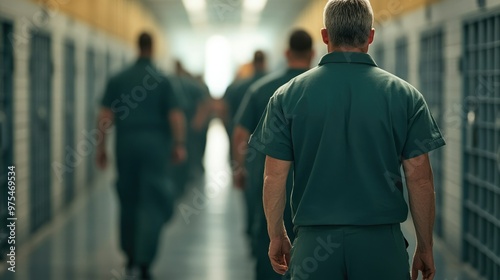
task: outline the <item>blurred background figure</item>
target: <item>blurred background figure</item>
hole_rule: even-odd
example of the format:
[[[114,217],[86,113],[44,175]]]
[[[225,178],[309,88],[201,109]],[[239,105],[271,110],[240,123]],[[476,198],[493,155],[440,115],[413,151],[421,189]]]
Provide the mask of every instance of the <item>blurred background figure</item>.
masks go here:
[[[251,135],[257,126],[271,97],[277,89],[295,77],[309,70],[314,55],[312,38],[305,30],[294,30],[290,36],[285,56],[287,61],[287,69],[274,74],[268,75],[254,83],[246,93],[235,117],[235,126],[232,140],[234,149],[233,154],[234,161],[239,168],[235,169],[234,181],[237,186],[244,189],[247,197],[247,212],[255,217],[251,219],[250,232],[252,251],[256,259],[256,280],[282,279],[283,277],[275,272],[269,262],[268,251],[270,241],[267,231],[267,224],[263,209],[262,197],[263,177],[265,161],[265,155],[261,153],[247,144]],[[295,239],[291,214],[290,204],[287,204],[284,214],[285,225],[291,241]],[[293,170],[290,170],[287,182],[287,197],[290,197],[293,181]]]
[[[139,57],[134,64],[110,79],[107,85],[98,122],[98,128],[103,139],[97,149],[97,165],[103,169],[107,167],[106,137],[110,124],[114,122],[116,129],[116,163],[118,175],[116,188],[120,204],[120,240],[121,248],[127,257],[127,267],[129,275],[133,276],[133,269],[139,267],[141,280],[151,279],[149,270],[157,250],[161,228],[170,219],[173,209],[174,194],[169,184],[168,163],[170,159],[177,163],[183,162],[186,158],[185,118],[178,99],[168,79],[159,73],[152,62],[153,50],[153,39],[149,33],[142,33],[138,38]]]
[[[229,85],[223,97],[224,104],[225,108],[222,117],[226,127],[229,136],[232,135],[234,127],[234,118],[246,92],[252,84],[261,78],[266,74],[266,57],[263,51],[258,50],[254,54],[253,61],[251,65],[253,67],[244,66],[242,67],[236,77],[235,81]]]
[[[203,162],[202,164],[207,138],[208,127],[212,114],[212,100],[209,91],[202,78],[195,77],[187,71],[178,59],[175,63],[175,73],[171,78],[172,85],[179,97],[186,117],[187,127],[187,139],[186,145],[189,157],[183,164],[172,166],[174,181],[178,190],[177,197],[181,196],[184,192],[189,182],[198,179],[204,172]]]
[[[250,77],[242,79],[237,79],[230,85],[228,87],[222,99],[224,102],[224,113],[222,116],[229,137],[232,137],[234,129],[234,120],[237,111],[243,100],[244,96],[252,84],[254,83],[266,75],[266,57],[263,51],[258,50],[254,54],[251,75]],[[246,230],[247,234],[250,235],[254,217],[253,213],[254,211],[254,207],[250,199],[249,193],[245,191],[245,201],[247,209],[246,221],[247,225]],[[234,152],[234,147],[230,144],[230,155]],[[239,75],[247,75],[242,73],[241,71]],[[241,188],[241,185],[235,185]]]

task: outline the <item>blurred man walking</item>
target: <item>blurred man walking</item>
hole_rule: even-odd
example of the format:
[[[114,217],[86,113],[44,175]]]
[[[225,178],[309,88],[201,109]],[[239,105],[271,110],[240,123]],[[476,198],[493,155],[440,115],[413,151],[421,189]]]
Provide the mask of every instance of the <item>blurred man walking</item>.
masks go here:
[[[274,272],[267,258],[269,240],[262,202],[262,192],[265,155],[247,145],[250,135],[256,128],[270,98],[277,89],[295,77],[309,70],[314,53],[311,36],[305,30],[295,30],[290,37],[286,57],[288,64],[288,69],[282,72],[268,75],[254,84],[246,94],[243,102],[239,109],[235,119],[235,127],[233,135],[233,157],[239,168],[235,170],[234,181],[248,193],[254,212],[249,214],[254,215],[252,229],[252,243],[255,256],[257,260],[256,269],[256,280],[262,280],[281,279],[281,276]],[[293,226],[291,222],[291,211],[289,205],[286,206],[284,216],[285,225],[291,239],[293,242]],[[289,172],[286,189],[289,196],[292,186],[293,180],[292,176],[293,172]]]
[[[140,56],[136,63],[111,79],[108,83],[102,102],[102,107],[99,117],[99,123],[113,121],[116,127],[116,156],[118,176],[116,184],[120,207],[120,245],[128,259],[128,270],[139,266],[141,273],[141,279],[150,279],[149,269],[156,253],[161,228],[170,217],[172,211],[173,195],[168,188],[167,166],[171,154],[175,162],[184,161],[186,157],[185,144],[185,118],[168,79],[160,74],[152,63],[153,47],[153,39],[148,33],[142,33],[138,41]],[[98,147],[97,162],[101,169],[107,166],[107,157],[104,138]],[[100,127],[102,136],[106,135],[106,130]]]

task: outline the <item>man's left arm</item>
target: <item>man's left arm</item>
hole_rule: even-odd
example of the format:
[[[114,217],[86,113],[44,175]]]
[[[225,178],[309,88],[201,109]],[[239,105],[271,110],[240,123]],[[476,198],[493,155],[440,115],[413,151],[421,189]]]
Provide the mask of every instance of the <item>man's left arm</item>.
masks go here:
[[[96,159],[98,167],[103,170],[107,167],[108,163],[108,159],[106,151],[106,140],[108,130],[114,122],[114,113],[110,108],[102,107],[99,114],[97,124],[97,128],[98,132],[97,139],[98,140],[97,144]]]
[[[232,146],[233,152],[232,154],[235,165],[233,177],[234,183],[235,186],[241,189],[245,188],[246,178],[246,167],[245,161],[247,153],[248,147],[248,142],[250,137],[250,133],[244,126],[240,125],[236,125],[233,133],[232,140],[233,144]]]
[[[108,163],[108,157],[106,151],[106,147],[107,135],[109,128],[113,125],[114,121],[115,115],[112,109],[113,103],[116,99],[116,94],[115,85],[116,83],[113,77],[107,84],[103,97],[101,101],[101,108],[97,120],[97,129],[98,133],[97,137],[96,158],[96,162],[98,167],[103,170],[107,167]]]
[[[268,226],[268,233],[270,238],[269,257],[274,270],[278,273],[284,275],[288,269],[290,258],[291,243],[288,237],[284,224],[283,216],[286,203],[286,183],[289,170],[291,166],[291,162],[277,159],[267,156],[265,165],[264,178],[263,203]]]

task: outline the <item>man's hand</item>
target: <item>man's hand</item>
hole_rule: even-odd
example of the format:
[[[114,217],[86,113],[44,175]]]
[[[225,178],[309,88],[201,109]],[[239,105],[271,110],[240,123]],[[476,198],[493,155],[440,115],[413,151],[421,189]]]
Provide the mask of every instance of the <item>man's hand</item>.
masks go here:
[[[425,253],[421,252],[417,249],[414,255],[412,269],[412,280],[417,280],[419,272],[420,271],[422,272],[423,280],[433,280],[436,272],[432,251]]]
[[[97,150],[96,157],[96,161],[97,165],[101,170],[105,170],[107,168],[108,160],[106,152],[104,148],[100,148]]]
[[[187,153],[186,149],[184,145],[177,145],[173,148],[172,155],[172,160],[174,164],[180,164],[186,161],[187,157]]]
[[[290,241],[286,233],[284,236],[272,239],[271,239],[269,248],[269,252],[268,254],[273,268],[276,273],[283,275],[287,272],[290,262],[290,253],[292,246]]]
[[[246,182],[247,176],[247,171],[244,169],[238,169],[233,175],[233,179],[235,187],[239,189],[245,189]]]

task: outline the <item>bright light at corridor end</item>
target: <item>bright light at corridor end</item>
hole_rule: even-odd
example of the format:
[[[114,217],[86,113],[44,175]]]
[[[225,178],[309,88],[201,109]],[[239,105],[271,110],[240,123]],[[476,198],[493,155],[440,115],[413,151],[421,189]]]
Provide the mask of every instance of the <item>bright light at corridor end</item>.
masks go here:
[[[189,18],[191,22],[194,27],[204,26],[206,24],[207,20],[207,10],[206,12],[207,5],[206,0],[184,0],[182,1],[189,15]]]
[[[187,11],[188,10],[190,12],[200,12],[205,10],[206,8],[206,0],[183,0],[183,3]]]
[[[231,49],[229,41],[224,37],[219,35],[215,35],[210,37],[206,45],[205,80],[214,98],[218,98],[222,97],[227,87],[230,83],[233,75],[232,71],[231,54]]]
[[[260,13],[265,7],[267,3],[267,0],[244,0],[243,6],[245,10],[249,12],[253,12]]]

